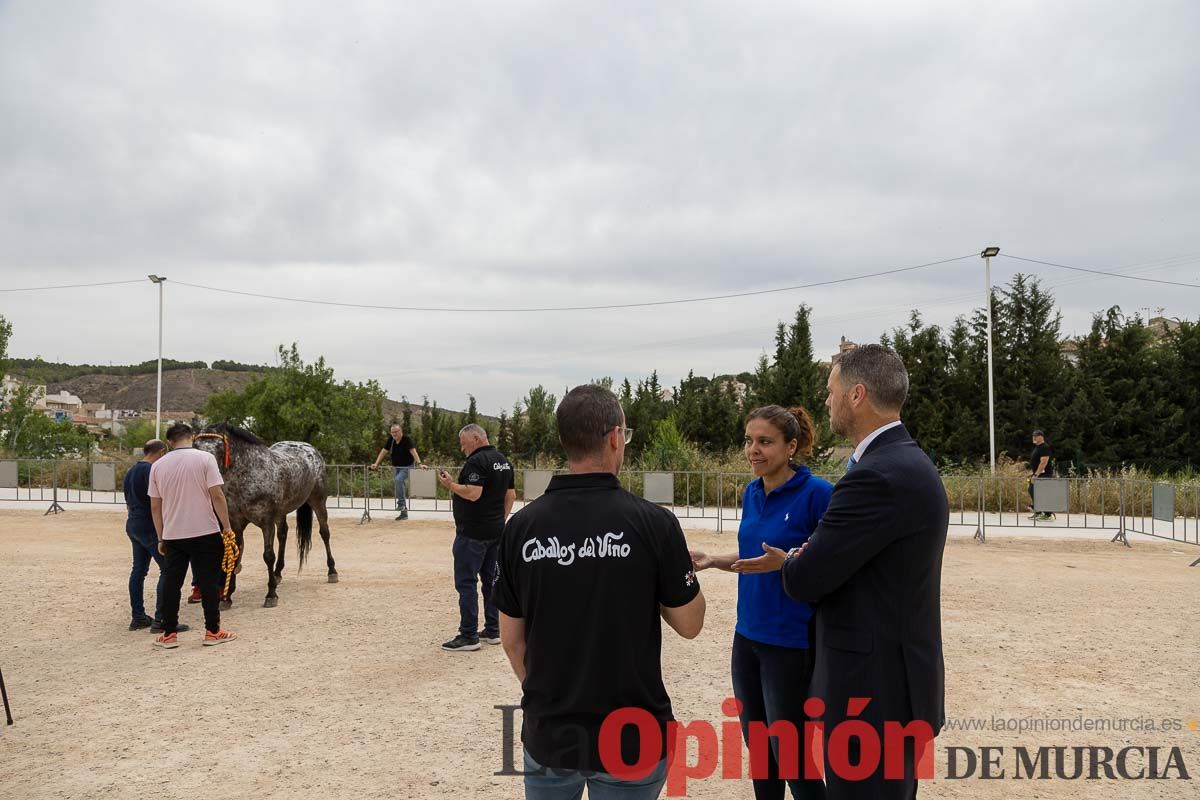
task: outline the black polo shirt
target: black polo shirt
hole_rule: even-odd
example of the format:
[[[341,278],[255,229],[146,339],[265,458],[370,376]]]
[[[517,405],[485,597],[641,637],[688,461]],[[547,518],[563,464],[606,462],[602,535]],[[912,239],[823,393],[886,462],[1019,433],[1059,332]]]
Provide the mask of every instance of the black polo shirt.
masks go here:
[[[1046,468],[1040,477],[1054,477],[1054,472],[1052,458],[1052,449],[1048,443],[1044,442],[1042,444],[1035,447],[1031,454],[1029,464],[1029,469],[1031,473],[1035,473],[1042,458],[1045,457],[1048,459]]]
[[[662,679],[660,605],[677,608],[693,600],[700,590],[679,522],[673,514],[624,490],[611,473],[553,476],[545,494],[514,515],[506,525],[499,549],[499,572],[492,599],[502,613],[524,619],[526,642],[522,742],[536,761],[551,768],[605,771],[597,748],[600,728],[609,713],[625,707],[643,708],[659,721],[664,743],[666,723],[672,719],[672,705]],[[638,762],[640,743],[636,726],[626,726],[621,740],[626,765]]]
[[[457,479],[458,483],[469,486],[481,486],[483,490],[481,497],[475,501],[469,501],[453,494],[452,506],[457,532],[470,538],[487,541],[498,539],[503,531],[505,520],[504,501],[507,491],[516,487],[513,467],[505,456],[492,445],[485,445],[472,452],[467,458]]]
[[[390,457],[393,467],[412,467],[415,462],[411,452],[415,447],[413,440],[406,434],[402,434],[400,441],[389,435],[381,449],[388,450]]]

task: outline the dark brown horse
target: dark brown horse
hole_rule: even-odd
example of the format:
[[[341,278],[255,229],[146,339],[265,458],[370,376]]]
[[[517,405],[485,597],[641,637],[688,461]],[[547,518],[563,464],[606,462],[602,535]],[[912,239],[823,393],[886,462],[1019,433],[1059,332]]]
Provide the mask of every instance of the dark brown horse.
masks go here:
[[[264,544],[263,558],[268,570],[268,590],[263,607],[273,607],[279,602],[276,588],[282,579],[288,528],[287,515],[295,510],[298,535],[298,555],[301,570],[311,547],[313,517],[315,512],[327,554],[328,582],[335,583],[339,580],[330,548],[330,535],[326,505],[327,492],[325,460],[313,446],[304,442],[282,441],[269,447],[250,432],[237,426],[221,423],[208,426],[196,437],[194,446],[212,453],[216,457],[225,481],[224,490],[228,502],[231,526],[236,536],[239,551],[238,562],[228,596],[222,599],[224,607],[230,607],[244,549],[244,530],[251,523],[262,529]],[[279,546],[277,554],[273,546],[277,536]]]

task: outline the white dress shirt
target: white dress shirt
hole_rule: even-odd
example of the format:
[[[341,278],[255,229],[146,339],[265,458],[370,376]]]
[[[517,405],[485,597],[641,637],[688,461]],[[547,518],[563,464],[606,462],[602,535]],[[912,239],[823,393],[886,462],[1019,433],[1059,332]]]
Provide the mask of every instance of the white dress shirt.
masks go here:
[[[887,424],[875,430],[860,442],[851,457],[855,464],[859,463],[872,442],[883,433],[902,424],[901,420],[898,420]]]

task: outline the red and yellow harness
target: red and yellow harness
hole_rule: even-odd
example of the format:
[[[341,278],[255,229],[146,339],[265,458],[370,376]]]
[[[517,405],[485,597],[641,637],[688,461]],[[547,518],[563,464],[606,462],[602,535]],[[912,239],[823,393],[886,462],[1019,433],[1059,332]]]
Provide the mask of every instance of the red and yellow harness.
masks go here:
[[[237,565],[239,550],[236,543],[236,537],[232,530],[226,530],[221,533],[224,549],[221,565],[221,569],[225,574],[225,581],[221,595],[222,599],[228,599],[231,580]],[[223,469],[228,470],[231,464],[231,443],[228,436],[221,433],[210,432],[196,434],[195,439],[207,438],[220,439],[223,443]]]

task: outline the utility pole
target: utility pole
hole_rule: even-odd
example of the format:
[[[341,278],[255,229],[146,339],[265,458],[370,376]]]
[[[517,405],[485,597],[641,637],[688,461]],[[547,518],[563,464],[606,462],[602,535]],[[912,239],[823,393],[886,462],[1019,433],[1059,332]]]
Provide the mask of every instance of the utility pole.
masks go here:
[[[993,326],[992,303],[992,285],[990,273],[990,258],[999,254],[999,247],[987,247],[981,252],[981,256],[985,262],[985,283],[986,287],[985,302],[987,325],[987,347],[988,397],[990,458],[989,460],[991,472],[994,476],[996,468],[996,456],[993,371]]]
[[[167,278],[151,274],[147,277],[154,283],[158,285],[159,293],[158,353],[157,376],[155,427],[155,438],[161,438],[162,434],[161,429],[162,370],[163,330],[163,305],[164,301],[163,286]]]

